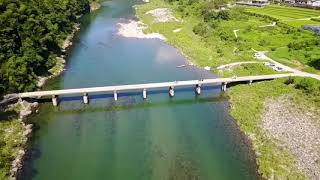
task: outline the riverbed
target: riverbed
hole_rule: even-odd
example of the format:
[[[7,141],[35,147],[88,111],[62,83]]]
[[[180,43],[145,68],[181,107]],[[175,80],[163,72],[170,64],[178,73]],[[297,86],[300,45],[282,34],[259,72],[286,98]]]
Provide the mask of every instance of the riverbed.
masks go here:
[[[58,107],[53,107],[50,103],[46,103],[41,106],[39,113],[31,119],[37,128],[31,146],[31,154],[25,166],[22,179],[69,179],[83,180],[90,179],[132,180],[193,179],[201,179],[205,180],[214,179],[258,179],[257,169],[253,153],[246,139],[228,113],[228,100],[227,95],[221,92],[218,86],[204,87],[200,96],[196,96],[192,87],[177,89],[174,97],[170,98],[166,89],[148,92],[148,99],[143,101],[141,92],[120,94],[116,103],[110,95],[94,94],[90,96],[90,105],[83,105],[81,97],[64,97]],[[126,23],[135,18],[132,6],[138,2],[127,0],[115,0],[103,3],[101,9],[83,17],[81,29],[67,60],[68,64],[63,75],[49,83],[46,88],[51,89],[62,89],[127,84],[199,79],[216,77],[216,75],[204,70],[189,65],[186,59],[178,50],[159,39],[149,39],[123,37],[118,34],[118,23]],[[182,65],[187,65],[182,68],[177,68]]]

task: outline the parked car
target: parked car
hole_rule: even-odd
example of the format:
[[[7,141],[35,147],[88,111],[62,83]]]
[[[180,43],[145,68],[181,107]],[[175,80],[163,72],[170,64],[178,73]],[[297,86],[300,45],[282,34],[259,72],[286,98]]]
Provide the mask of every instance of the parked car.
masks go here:
[[[281,72],[285,70],[281,67],[276,67],[275,65],[272,69],[276,71]]]
[[[276,65],[274,63],[266,62],[263,64],[270,67],[274,67]]]

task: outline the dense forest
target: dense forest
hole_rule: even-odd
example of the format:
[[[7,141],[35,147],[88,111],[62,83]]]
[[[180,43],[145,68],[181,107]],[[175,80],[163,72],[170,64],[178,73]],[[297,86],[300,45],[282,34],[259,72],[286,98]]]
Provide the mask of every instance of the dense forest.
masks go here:
[[[4,0],[0,0],[0,95],[9,92],[16,92],[32,90],[36,88],[37,76],[45,74],[55,64],[57,56],[61,54],[61,49],[59,46],[71,31],[79,16],[89,11],[90,9],[88,0]]]

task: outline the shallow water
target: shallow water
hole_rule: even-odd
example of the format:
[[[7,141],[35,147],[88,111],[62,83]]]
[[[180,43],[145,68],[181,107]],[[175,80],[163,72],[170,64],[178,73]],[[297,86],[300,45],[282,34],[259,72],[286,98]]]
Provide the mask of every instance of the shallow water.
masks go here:
[[[44,180],[69,179],[84,180],[88,179],[135,180],[152,179],[156,180],[217,179],[257,179],[255,160],[245,139],[228,113],[228,107],[226,95],[221,93],[218,86],[203,88],[201,96],[195,96],[192,87],[176,89],[175,98],[168,98],[167,89],[149,92],[147,100],[143,101],[141,92],[133,93],[122,93],[116,103],[110,95],[90,95],[90,105],[83,105],[80,97],[64,97],[59,107],[55,108],[49,103],[42,105],[40,113],[31,120],[38,126],[32,145],[32,155],[25,168],[22,179],[35,179]],[[203,70],[188,66],[184,68],[175,67],[187,63],[184,57],[174,48],[157,39],[136,39],[117,36],[117,23],[133,17],[132,5],[138,2],[127,0],[115,0],[104,3],[102,8],[93,14],[84,17],[80,34],[69,56],[67,69],[63,75],[52,84],[51,88],[71,88],[126,84],[209,78],[215,75]]]

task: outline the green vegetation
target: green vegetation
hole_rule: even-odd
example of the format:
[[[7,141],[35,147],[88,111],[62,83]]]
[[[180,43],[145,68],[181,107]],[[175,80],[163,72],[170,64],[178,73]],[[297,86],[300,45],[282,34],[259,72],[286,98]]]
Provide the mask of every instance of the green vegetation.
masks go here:
[[[260,126],[261,122],[261,116],[263,112],[265,100],[269,98],[276,98],[288,94],[292,95],[292,99],[296,105],[307,109],[311,107],[318,110],[320,107],[320,84],[318,80],[307,78],[297,78],[291,79],[285,78],[287,79],[281,79],[265,82],[255,83],[251,85],[239,85],[231,88],[229,92],[231,104],[231,113],[238,123],[240,127],[253,140],[254,148],[258,155],[257,162],[259,165],[259,172],[267,179],[274,175],[274,179],[303,179],[303,175],[296,170],[293,156],[286,150],[276,145],[273,141]]]
[[[62,54],[61,49],[62,43],[73,30],[73,28],[79,17],[90,10],[88,0],[45,0],[41,1],[33,0],[21,0],[17,1],[13,0],[0,0],[0,91],[0,95],[5,93],[32,90],[36,88],[37,76],[51,74],[56,70],[49,72],[49,68],[61,66],[61,62],[56,60],[56,57]],[[13,161],[24,146],[23,125],[16,117],[16,113],[20,109],[4,110],[0,109],[0,179],[7,179]]]
[[[23,126],[21,122],[15,118],[15,114],[17,114],[13,111],[8,111],[6,112],[0,112],[0,166],[0,179],[7,179],[8,177],[12,162],[15,159],[18,154],[19,150],[22,150],[22,146],[24,145]]]
[[[241,61],[249,61],[253,60],[253,53],[252,48],[269,52],[269,56],[292,67],[297,67],[302,70],[319,73],[320,50],[318,47],[320,43],[320,37],[309,31],[287,25],[272,17],[248,12],[246,8],[240,7],[233,8],[225,11],[221,11],[214,9],[217,5],[213,2],[189,1],[184,0],[174,1],[169,3],[163,0],[154,0],[149,3],[137,6],[137,12],[142,21],[150,27],[145,32],[158,32],[167,37],[169,43],[179,48],[193,62],[201,66],[209,66],[214,67],[224,64]],[[149,14],[145,14],[147,11],[159,8],[167,7],[173,10],[175,16],[184,20],[179,22],[157,23],[153,22],[153,17]],[[278,21],[276,26],[266,27],[262,27],[272,23]],[[232,31],[239,29],[238,34],[237,39]],[[179,28],[183,29],[176,34],[172,31]],[[305,10],[308,14],[315,13],[313,10]]]
[[[179,48],[192,61],[201,66],[209,66],[213,67],[234,62],[253,60],[253,48],[257,50],[267,50],[272,58],[287,65],[312,72],[320,72],[320,51],[319,47],[320,38],[312,32],[291,26],[277,19],[278,17],[248,12],[246,8],[235,8],[225,11],[215,9],[220,6],[216,2],[179,0],[175,1],[153,0],[149,3],[137,6],[137,13],[141,20],[150,27],[145,32],[158,32],[167,37],[169,43]],[[265,99],[274,98],[289,94],[293,96],[296,103],[299,107],[320,107],[320,89],[319,82],[312,79],[296,78],[294,79],[282,79],[266,82],[255,83],[251,85],[241,85],[230,88],[230,94],[232,106],[231,113],[241,128],[253,141],[254,148],[257,153],[257,161],[259,165],[259,171],[265,178],[286,179],[305,179],[304,175],[296,169],[294,157],[287,150],[282,148],[261,129],[260,125]],[[225,77],[246,75],[275,74],[273,70],[261,64],[245,64],[220,73]],[[145,13],[150,10],[168,7],[181,22],[155,23],[151,15]],[[292,8],[292,10],[304,12],[303,17],[313,17],[317,11]],[[233,33],[234,29],[239,29],[237,39]],[[276,21],[277,26],[265,26]],[[293,13],[289,17],[301,18]],[[182,30],[177,33],[172,32],[178,28]],[[288,17],[290,13],[286,12],[282,15]]]
[[[299,8],[291,7],[287,7],[274,5],[272,6],[268,6],[263,8],[259,8],[251,7],[247,8],[247,11],[253,13],[269,16],[280,20],[292,26],[300,28],[303,25],[319,25],[320,23],[320,22],[315,20],[314,18],[318,17],[320,16],[320,12],[317,10]],[[312,19],[308,19],[308,18],[312,18]]]
[[[234,67],[230,69],[227,69],[222,72],[222,76],[224,77],[241,76],[248,76],[252,75],[252,76],[256,75],[265,74],[263,75],[274,74],[275,74],[280,72],[275,71],[271,68],[261,63],[257,63],[259,64],[245,64]],[[283,73],[282,71],[281,73]]]
[[[7,92],[15,92],[35,89],[37,76],[47,74],[49,69],[55,65],[57,56],[61,54],[60,46],[63,41],[72,30],[79,16],[90,10],[88,0],[46,0],[42,1],[30,0],[29,1],[23,0],[19,1],[11,0],[0,0],[0,57],[0,95]]]
[[[260,8],[250,7],[246,8],[246,11],[256,15],[261,15],[271,17],[276,19],[276,21],[280,20],[282,22],[291,26],[298,28],[302,27],[304,25],[320,25],[318,18],[320,16],[320,12],[317,10],[305,9],[301,8],[289,7],[275,5],[271,6],[268,6],[264,8]]]

